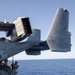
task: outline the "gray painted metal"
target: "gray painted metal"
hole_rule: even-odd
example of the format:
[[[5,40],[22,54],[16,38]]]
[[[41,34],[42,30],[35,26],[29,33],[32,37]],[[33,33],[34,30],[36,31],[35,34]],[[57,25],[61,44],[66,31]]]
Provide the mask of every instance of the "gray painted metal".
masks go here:
[[[57,11],[54,19],[50,30],[48,35],[46,41],[42,41],[40,40],[41,36],[40,35],[41,31],[38,29],[33,29],[33,31],[31,35],[29,36],[27,41],[21,42],[12,42],[5,39],[0,39],[0,61],[5,60],[5,59],[17,54],[23,51],[26,51],[28,55],[39,55],[40,53],[40,51],[45,51],[43,50],[51,49],[51,51],[58,52],[67,52],[71,51],[71,35],[68,29],[69,27],[68,28],[69,18],[69,12],[65,9],[61,8],[60,7]]]
[[[38,43],[41,39],[41,30],[37,29],[33,29],[32,32],[33,33],[29,36],[27,41],[38,41]]]
[[[10,42],[0,41],[0,61],[5,60],[5,59],[10,57],[19,53],[32,47],[33,45],[34,47],[34,43],[32,42],[20,42],[22,43],[14,42]]]
[[[51,51],[60,52],[66,52],[71,51],[71,37],[70,33],[68,29],[69,27],[68,28],[69,20],[69,12],[65,9],[61,8],[60,7],[57,11],[53,21],[48,35],[47,40],[48,45],[51,50]]]
[[[38,29],[33,29],[32,34],[28,37],[27,41],[31,41],[34,42],[35,40],[35,43],[33,47],[31,49],[30,47],[27,51],[26,49],[26,54],[29,55],[40,55],[41,53],[40,54],[41,50],[40,48],[39,50],[39,46],[38,48],[41,38],[41,31]],[[37,46],[36,50],[34,47]]]

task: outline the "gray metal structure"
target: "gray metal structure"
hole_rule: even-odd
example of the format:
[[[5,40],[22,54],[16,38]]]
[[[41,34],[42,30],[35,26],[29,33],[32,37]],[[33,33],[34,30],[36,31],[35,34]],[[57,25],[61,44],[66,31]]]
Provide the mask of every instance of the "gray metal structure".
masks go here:
[[[53,21],[48,35],[47,40],[48,45],[51,50],[57,52],[67,52],[71,50],[71,34],[68,29],[69,29],[69,13],[67,9],[59,8],[56,13],[55,17]]]
[[[32,30],[29,20],[29,18],[21,18],[13,22],[11,26],[8,26],[11,24],[9,22],[6,28],[7,28],[7,30],[4,32],[7,32],[7,38],[8,36],[12,37],[10,39],[10,41],[6,39],[2,38],[0,40],[0,61],[4,60],[23,51],[25,51],[27,55],[38,55],[42,53],[40,52],[46,50],[50,49],[51,51],[58,52],[67,52],[71,51],[71,35],[68,29],[69,27],[68,28],[69,24],[68,26],[69,22],[69,13],[67,9],[59,8],[57,11],[53,21],[51,27],[49,31],[49,33],[46,40],[45,41],[41,41],[41,31],[38,29],[34,29]],[[26,38],[27,37],[28,37],[27,41],[21,42],[21,40]],[[0,22],[0,27],[3,27],[2,26]],[[8,30],[8,27],[11,27],[12,25],[12,28],[9,28]],[[8,23],[3,23],[6,24]],[[1,30],[2,28],[0,28]]]

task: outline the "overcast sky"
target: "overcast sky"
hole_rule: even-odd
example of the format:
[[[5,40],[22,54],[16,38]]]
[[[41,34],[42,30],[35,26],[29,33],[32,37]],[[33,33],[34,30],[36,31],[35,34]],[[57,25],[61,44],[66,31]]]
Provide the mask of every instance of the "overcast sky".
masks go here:
[[[29,17],[30,19],[31,24],[32,28],[42,29],[41,30],[41,40],[45,40],[51,25],[53,19],[57,9],[58,8],[62,7],[67,9],[68,10],[70,14],[69,15],[69,31],[72,33],[71,40],[72,38],[71,43],[72,43],[71,52],[66,53],[62,53],[52,52],[50,50],[48,51],[41,52],[41,55],[37,56],[29,56],[25,54],[27,53],[23,52],[21,53],[16,55],[15,58],[16,59],[49,59],[64,58],[75,58],[75,25],[74,27],[75,21],[75,0],[0,0],[0,21],[4,21],[5,19],[10,22],[12,22],[18,18],[19,17]],[[1,34],[0,36],[2,36],[2,32]]]

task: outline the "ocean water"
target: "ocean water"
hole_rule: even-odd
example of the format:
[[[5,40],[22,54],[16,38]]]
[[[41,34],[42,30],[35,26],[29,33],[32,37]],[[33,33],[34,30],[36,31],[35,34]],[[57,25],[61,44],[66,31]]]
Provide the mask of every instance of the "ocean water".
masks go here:
[[[75,59],[52,59],[48,60],[19,60],[18,62],[19,66],[18,73],[17,75],[75,75]]]

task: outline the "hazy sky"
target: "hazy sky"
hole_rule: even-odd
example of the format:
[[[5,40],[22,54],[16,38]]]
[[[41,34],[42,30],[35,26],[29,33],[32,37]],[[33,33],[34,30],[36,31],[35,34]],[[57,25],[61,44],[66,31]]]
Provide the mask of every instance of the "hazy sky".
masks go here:
[[[19,17],[29,17],[30,19],[31,24],[32,28],[42,29],[41,30],[41,40],[45,40],[51,25],[53,19],[57,9],[58,8],[62,7],[67,9],[68,10],[70,14],[69,15],[69,31],[72,33],[71,40],[72,38],[71,43],[72,43],[71,52],[66,53],[62,53],[52,52],[49,50],[50,51],[45,51],[40,54],[42,55],[36,56],[29,56],[25,54],[27,53],[23,52],[21,53],[16,55],[15,58],[16,59],[48,59],[63,58],[75,58],[75,28],[74,23],[75,25],[75,0],[0,0],[0,21],[4,21],[5,19],[10,22],[12,22],[18,18]]]

